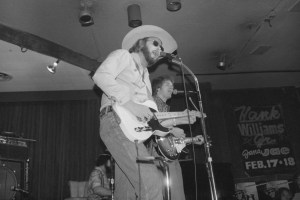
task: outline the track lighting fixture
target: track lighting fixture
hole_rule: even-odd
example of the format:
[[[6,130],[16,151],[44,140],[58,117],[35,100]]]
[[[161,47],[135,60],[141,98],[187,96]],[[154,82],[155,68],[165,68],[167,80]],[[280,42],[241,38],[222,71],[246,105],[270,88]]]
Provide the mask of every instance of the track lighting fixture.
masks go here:
[[[181,9],[181,1],[179,0],[166,0],[167,8],[167,10],[172,11],[177,11]]]
[[[81,10],[79,16],[79,21],[81,24],[81,26],[85,27],[90,26],[94,24],[94,19],[93,21],[91,6],[92,8],[92,1],[88,0],[81,0],[80,4],[81,6]]]
[[[221,70],[225,70],[226,68],[226,53],[225,55],[224,53],[220,55],[220,59],[216,67]]]
[[[0,82],[3,81],[8,81],[12,79],[12,76],[6,73],[2,72],[0,72]]]
[[[133,28],[137,27],[142,25],[141,15],[140,6],[136,4],[132,4],[127,7],[128,17],[128,25]]]
[[[60,60],[59,59],[52,64],[53,65],[49,65],[48,64],[47,69],[50,73],[55,74],[56,73],[56,69]]]

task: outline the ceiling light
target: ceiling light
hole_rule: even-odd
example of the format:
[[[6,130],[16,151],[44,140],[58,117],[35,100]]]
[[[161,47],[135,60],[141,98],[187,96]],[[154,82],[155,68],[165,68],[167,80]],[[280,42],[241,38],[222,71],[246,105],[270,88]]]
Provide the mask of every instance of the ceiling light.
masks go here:
[[[132,4],[127,7],[128,17],[128,25],[133,28],[137,27],[142,25],[141,15],[140,6],[136,4]]]
[[[181,9],[181,1],[179,0],[166,0],[167,8],[167,10],[172,11],[177,11]]]
[[[81,10],[79,16],[79,21],[81,24],[81,26],[85,27],[93,25],[94,23],[92,15],[91,6],[92,8],[92,1],[85,0],[85,1],[83,0],[80,2],[81,6]]]
[[[83,27],[90,26],[94,24],[94,22],[90,11],[85,8],[85,9],[80,12],[79,21]]]
[[[226,68],[226,54],[221,54],[220,59],[216,67],[221,70],[225,70]]]
[[[2,72],[0,72],[0,81],[8,81],[12,79],[12,76],[6,73]]]
[[[58,64],[60,60],[59,59],[52,64],[53,65],[48,65],[47,68],[50,73],[55,74],[56,73],[56,69]]]

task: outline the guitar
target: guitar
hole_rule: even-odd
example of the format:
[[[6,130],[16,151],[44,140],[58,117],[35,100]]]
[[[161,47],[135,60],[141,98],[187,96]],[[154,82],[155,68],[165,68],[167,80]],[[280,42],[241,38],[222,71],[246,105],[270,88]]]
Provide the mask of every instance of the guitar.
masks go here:
[[[160,120],[165,119],[176,118],[183,117],[187,117],[188,115],[187,111],[183,111],[181,112],[159,112],[155,113],[156,117]],[[195,116],[199,118],[203,117],[202,116],[200,112],[192,112],[190,111],[189,115],[191,116]],[[203,114],[204,118],[207,117],[205,113]]]
[[[183,148],[185,148],[186,144],[192,143],[195,142],[200,142],[201,145],[204,141],[203,136],[201,135],[196,136],[192,138],[191,137],[187,138],[178,138],[171,135],[170,135],[166,137],[156,137],[156,142],[158,145],[159,152],[160,152],[162,156],[163,156],[168,160],[176,160],[179,156]]]
[[[169,129],[164,127],[159,123],[158,119],[154,116],[151,120],[147,122],[143,122],[137,119],[137,117],[132,114],[129,110],[122,106],[117,103],[116,102],[113,106],[114,111],[116,112],[120,119],[121,120],[120,127],[125,135],[129,140],[133,142],[136,140],[140,143],[146,140],[153,134],[160,131],[164,133],[169,133]],[[157,112],[157,107],[156,103],[150,100],[140,104],[147,106],[153,112]]]
[[[161,132],[164,134],[169,133],[169,129],[165,127],[162,126],[159,122],[160,119],[164,119],[182,117],[187,116],[187,112],[186,111],[180,112],[158,112],[157,106],[155,102],[151,100],[148,100],[143,103],[138,103],[140,104],[149,107],[150,110],[154,113],[154,117],[149,121],[147,122],[143,122],[137,119],[138,118],[131,113],[131,112],[124,107],[116,103],[113,106],[114,111],[116,112],[120,119],[121,120],[120,127],[125,135],[129,140],[133,142],[138,139],[138,142],[142,142],[148,139],[151,135],[156,133],[157,132]],[[199,113],[195,114],[199,117],[201,117]],[[206,117],[206,115],[203,116]]]

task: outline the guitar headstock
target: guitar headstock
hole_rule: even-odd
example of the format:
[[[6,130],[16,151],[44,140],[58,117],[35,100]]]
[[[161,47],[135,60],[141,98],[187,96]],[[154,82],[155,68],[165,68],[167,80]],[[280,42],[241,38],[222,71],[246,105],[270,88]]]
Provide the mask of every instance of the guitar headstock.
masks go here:
[[[199,117],[197,118],[201,118],[202,116],[202,115],[200,111],[192,111],[190,112],[194,112],[194,116]],[[204,113],[203,112],[203,116],[205,118],[208,116]]]

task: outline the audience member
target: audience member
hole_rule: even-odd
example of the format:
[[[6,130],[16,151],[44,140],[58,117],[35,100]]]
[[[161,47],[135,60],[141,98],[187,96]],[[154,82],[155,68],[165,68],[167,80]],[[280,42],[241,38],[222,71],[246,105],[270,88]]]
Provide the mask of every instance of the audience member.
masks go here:
[[[99,200],[112,195],[109,184],[109,180],[107,175],[110,169],[111,165],[110,159],[110,155],[106,154],[102,154],[100,155],[99,155],[96,161],[94,170],[91,172],[87,186],[87,190],[88,200]]]
[[[292,199],[292,195],[291,191],[287,188],[286,187],[282,187],[278,189],[275,194],[275,200],[290,200]]]
[[[294,177],[291,190],[294,195],[293,200],[300,200],[300,174],[296,174]]]

